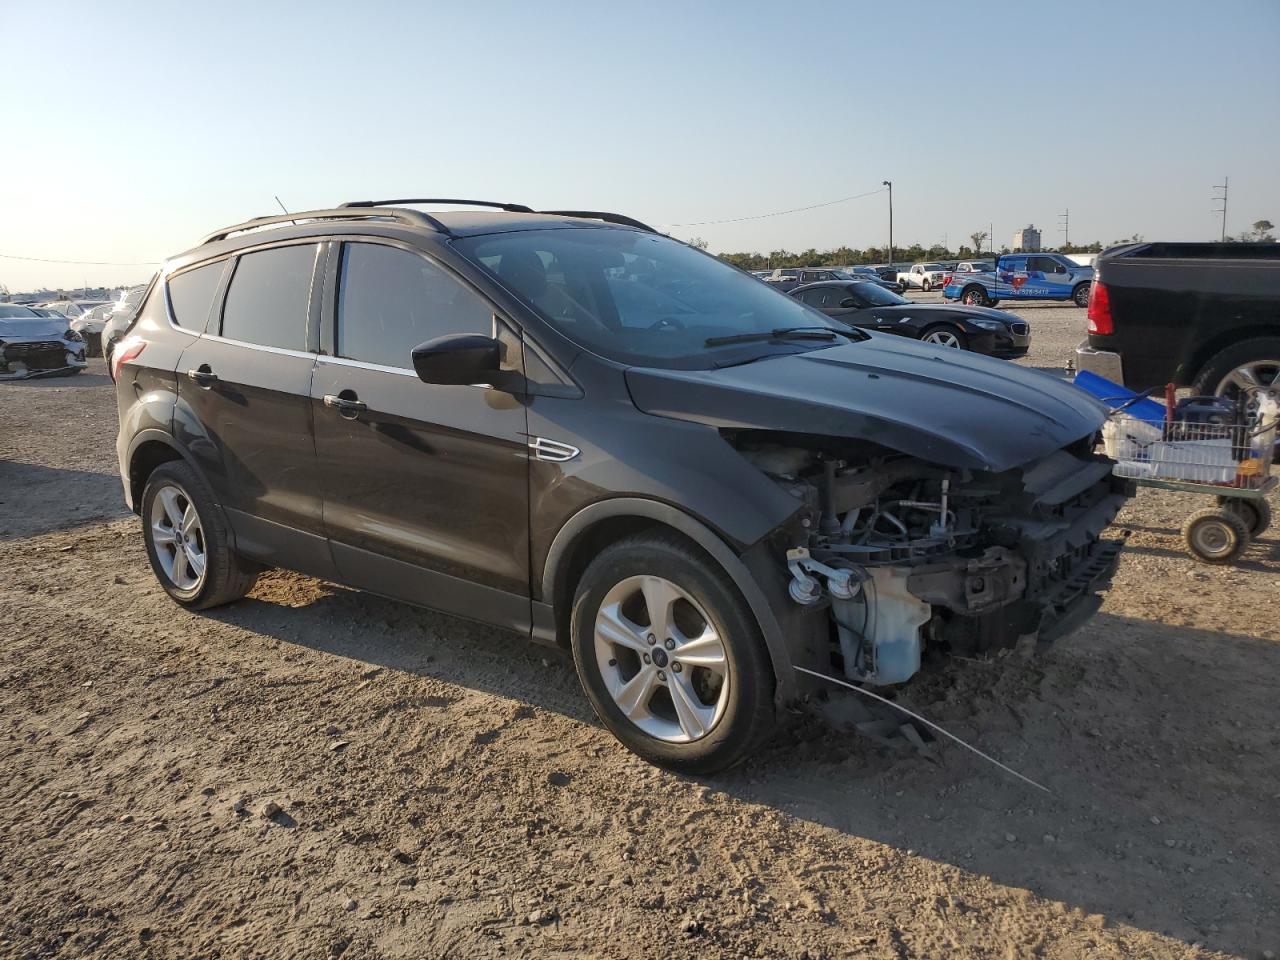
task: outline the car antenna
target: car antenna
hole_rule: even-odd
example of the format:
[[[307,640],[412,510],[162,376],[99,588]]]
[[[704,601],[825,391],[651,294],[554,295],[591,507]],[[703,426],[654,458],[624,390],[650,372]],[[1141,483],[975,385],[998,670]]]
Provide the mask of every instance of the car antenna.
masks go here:
[[[285,214],[289,215],[290,213],[277,195],[273,195],[277,203]],[[291,222],[295,225],[297,225],[297,221],[295,220]]]

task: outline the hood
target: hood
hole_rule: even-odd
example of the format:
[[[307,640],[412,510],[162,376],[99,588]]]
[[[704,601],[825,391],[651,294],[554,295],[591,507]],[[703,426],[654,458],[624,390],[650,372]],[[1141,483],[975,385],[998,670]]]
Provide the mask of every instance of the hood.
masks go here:
[[[978,306],[939,304],[912,304],[867,307],[865,312],[874,316],[889,317],[905,317],[938,315],[938,319],[955,318],[993,319],[1000,321],[1006,325],[1015,322],[1021,322],[1021,318],[1004,311]]]
[[[951,467],[1003,471],[1043,457],[1101,428],[1106,409],[1082,390],[1049,375],[997,359],[932,346],[894,336],[874,335],[868,340],[716,370],[695,371],[630,368],[625,374],[634,403],[643,412],[725,428],[773,430],[867,440],[927,461]]]
[[[64,319],[57,319],[41,317],[31,317],[27,318],[0,318],[0,340],[22,338],[48,338],[62,340],[62,334],[68,329],[68,322]]]

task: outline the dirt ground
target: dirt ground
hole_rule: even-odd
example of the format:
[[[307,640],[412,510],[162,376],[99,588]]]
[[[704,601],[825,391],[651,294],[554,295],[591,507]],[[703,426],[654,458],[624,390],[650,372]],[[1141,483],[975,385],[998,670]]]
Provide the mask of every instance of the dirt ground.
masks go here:
[[[249,599],[207,614],[190,615],[165,598],[146,564],[137,521],[123,509],[114,456],[113,390],[100,362],[76,379],[0,384],[0,957],[344,958],[529,957],[1009,958],[1274,956],[1280,947],[1280,538],[1269,532],[1236,567],[1210,568],[1185,557],[1176,531],[1198,499],[1144,491],[1120,517],[1131,543],[1101,614],[1042,658],[954,662],[909,684],[903,701],[1051,789],[1047,797],[952,745],[930,757],[889,749],[801,710],[764,754],[729,774],[700,780],[669,775],[629,756],[591,716],[567,657],[501,632],[283,572],[265,575]],[[1083,330],[1083,310],[1048,303],[1019,310],[1034,326],[1031,365],[1058,370]]]

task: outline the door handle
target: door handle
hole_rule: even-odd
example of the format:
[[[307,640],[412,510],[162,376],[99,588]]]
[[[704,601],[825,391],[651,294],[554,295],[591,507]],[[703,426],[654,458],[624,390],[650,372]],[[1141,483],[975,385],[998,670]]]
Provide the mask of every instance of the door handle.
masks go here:
[[[186,376],[202,388],[207,389],[211,388],[219,379],[217,375],[205,364],[200,367],[186,371]]]
[[[340,416],[349,419],[356,419],[360,413],[367,409],[367,404],[357,399],[344,397],[339,395],[323,395],[323,402],[326,407],[336,409]]]

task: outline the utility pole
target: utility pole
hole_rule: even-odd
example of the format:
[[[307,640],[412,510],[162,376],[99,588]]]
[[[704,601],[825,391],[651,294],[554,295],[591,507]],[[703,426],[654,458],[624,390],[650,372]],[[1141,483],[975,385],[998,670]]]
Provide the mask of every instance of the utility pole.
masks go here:
[[[1069,208],[1059,215],[1059,223],[1060,231],[1063,235],[1063,247],[1070,246],[1069,239]]]
[[[994,242],[993,221],[989,225],[988,237],[989,245],[989,251],[992,255],[995,253],[994,248]]]
[[[1221,185],[1214,185],[1212,189],[1223,191],[1221,196],[1214,195],[1211,199],[1215,202],[1221,202],[1222,206],[1220,210],[1215,208],[1213,212],[1221,214],[1221,239],[1224,243],[1226,239],[1227,211],[1227,206],[1229,183],[1229,177],[1224,176],[1224,183]]]
[[[889,266],[893,267],[893,212],[892,189],[892,181],[885,180],[881,183],[888,188],[889,216],[889,247],[888,254]]]

